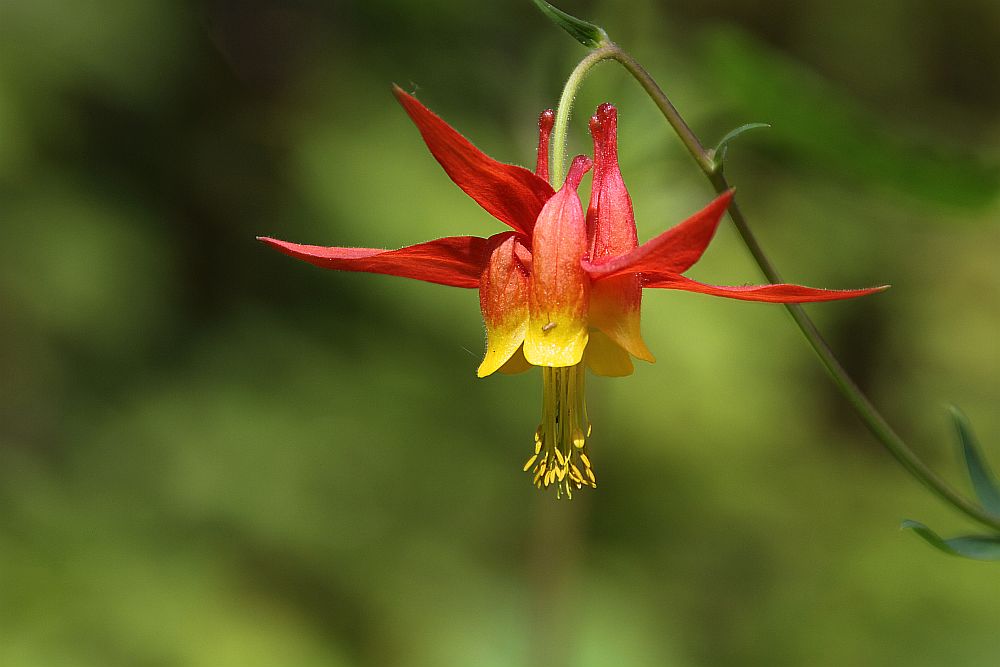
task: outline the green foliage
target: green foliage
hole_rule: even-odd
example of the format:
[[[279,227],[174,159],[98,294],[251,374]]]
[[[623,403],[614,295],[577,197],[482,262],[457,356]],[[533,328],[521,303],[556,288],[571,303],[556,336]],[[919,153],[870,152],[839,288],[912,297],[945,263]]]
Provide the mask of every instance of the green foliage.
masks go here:
[[[716,169],[722,169],[724,166],[729,144],[746,132],[756,129],[770,128],[771,124],[757,122],[742,125],[732,130],[723,136],[712,151],[712,156],[715,162]]]
[[[746,34],[733,30],[719,30],[707,42],[708,78],[717,94],[740,116],[766,119],[774,128],[768,137],[775,144],[793,151],[799,160],[834,173],[850,177],[871,187],[886,186],[916,199],[943,205],[980,209],[995,201],[1000,189],[1000,162],[995,154],[988,157],[954,144],[949,137],[923,137],[903,129],[819,75]]]
[[[534,3],[545,16],[558,26],[562,28],[575,39],[588,48],[595,49],[609,42],[608,36],[603,28],[573,16],[542,0],[533,0]]]
[[[1000,560],[1000,536],[985,536],[975,535],[944,539],[923,524],[913,520],[907,520],[902,523],[902,528],[912,530],[930,544],[947,554],[977,560],[995,561]]]
[[[972,486],[983,508],[994,515],[1000,517],[1000,489],[998,489],[996,477],[982,456],[977,442],[968,419],[957,407],[951,406],[950,411],[955,427],[957,436]]]
[[[981,454],[967,417],[956,406],[950,406],[949,411],[955,427],[958,444],[975,494],[983,508],[993,515],[1000,517],[1000,491],[997,487],[996,478]],[[942,538],[922,523],[912,520],[905,520],[901,528],[912,530],[931,545],[948,554],[976,560],[1000,560],[1000,535],[973,535],[946,539]]]

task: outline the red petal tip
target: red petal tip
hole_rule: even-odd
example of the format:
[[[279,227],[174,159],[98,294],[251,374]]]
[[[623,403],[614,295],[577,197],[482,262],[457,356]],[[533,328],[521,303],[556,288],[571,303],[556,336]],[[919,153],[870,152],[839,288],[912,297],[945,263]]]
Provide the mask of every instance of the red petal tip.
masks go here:
[[[568,186],[574,190],[578,188],[583,177],[592,167],[593,163],[591,159],[584,155],[578,155],[574,158],[567,175],[564,187]]]
[[[539,124],[539,130],[545,133],[551,132],[555,121],[555,112],[551,109],[546,109],[540,113],[538,124]]]
[[[539,137],[537,150],[535,175],[547,183],[549,179],[549,162],[550,140],[551,134],[554,126],[555,114],[552,109],[547,109],[540,113],[538,122],[539,132]]]
[[[599,105],[594,116],[590,118],[589,128],[594,141],[595,158],[599,163],[603,160],[608,160],[610,165],[617,164],[617,111],[614,105],[607,103]]]
[[[416,126],[431,153],[453,182],[489,213],[523,234],[530,235],[536,218],[547,200],[555,193],[546,180],[521,167],[502,163],[484,154],[454,128],[415,98],[404,92],[398,85],[393,87],[394,95]]]
[[[421,104],[414,96],[407,92],[397,84],[393,82],[392,87],[392,93],[400,104],[409,112],[409,104],[415,103],[416,104]]]
[[[289,243],[276,238],[264,236],[257,236],[256,240],[268,246],[279,250],[280,251],[284,252],[286,248],[290,245]]]
[[[596,117],[598,119],[597,128],[601,133],[603,142],[616,147],[617,143],[617,110],[615,106],[609,103],[603,103],[597,108]],[[591,128],[592,132],[594,128],[592,124]]]
[[[717,211],[720,218],[731,202],[735,194],[735,188],[730,188],[716,197],[708,206],[707,208],[713,212],[713,213]]]

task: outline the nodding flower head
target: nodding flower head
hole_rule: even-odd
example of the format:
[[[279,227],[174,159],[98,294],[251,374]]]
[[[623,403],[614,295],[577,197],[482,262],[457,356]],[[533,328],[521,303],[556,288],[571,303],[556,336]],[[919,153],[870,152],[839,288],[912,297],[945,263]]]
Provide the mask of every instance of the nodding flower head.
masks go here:
[[[558,192],[549,184],[548,155],[554,115],[550,109],[541,113],[535,172],[491,159],[413,97],[396,87],[393,93],[414,122],[434,158],[458,187],[509,229],[488,237],[470,236],[446,237],[393,250],[302,245],[260,236],[261,241],[286,254],[327,269],[386,274],[456,287],[478,288],[487,337],[486,352],[476,374],[518,373],[539,365],[543,380],[542,420],[535,432],[533,450],[523,467],[538,488],[554,488],[557,497],[571,498],[576,490],[597,485],[587,445],[591,432],[584,396],[585,369],[602,376],[624,376],[633,373],[632,358],[654,361],[639,332],[642,288],[674,289],[749,301],[795,303],[837,300],[862,296],[886,289],[828,290],[789,284],[718,286],[699,282],[681,275],[701,258],[734,194],[723,193],[696,214],[639,246],[632,204],[619,167],[617,143],[617,110],[610,104],[602,104],[590,120],[594,157],[576,156]],[[590,202],[585,213],[577,193],[584,175],[593,168]]]

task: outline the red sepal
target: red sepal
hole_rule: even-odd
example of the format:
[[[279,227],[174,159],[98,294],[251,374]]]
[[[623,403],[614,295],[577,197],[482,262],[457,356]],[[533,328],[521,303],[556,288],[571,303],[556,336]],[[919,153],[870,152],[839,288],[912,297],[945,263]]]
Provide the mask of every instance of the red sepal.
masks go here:
[[[524,168],[499,162],[484,154],[447,123],[397,86],[393,87],[394,94],[416,125],[432,154],[453,181],[490,214],[514,229],[530,237],[536,219],[546,201],[553,196],[554,191],[546,181]]]
[[[583,265],[592,278],[596,280],[622,274],[634,273],[651,274],[655,273],[678,274],[686,270],[699,260],[714,235],[722,216],[728,207],[733,195],[731,190],[719,196],[705,208],[679,224],[627,253],[619,255],[605,262],[596,263],[584,260]]]
[[[486,257],[488,240],[480,237],[461,236],[443,238],[394,250],[316,246],[291,243],[267,237],[257,238],[283,253],[326,269],[384,274],[414,279],[450,286],[468,288],[478,288]]]
[[[887,290],[888,285],[865,289],[843,290],[834,290],[815,288],[792,284],[778,284],[739,286],[718,286],[701,283],[679,275],[660,273],[660,274],[643,274],[644,287],[653,288],[674,289],[748,301],[779,303],[806,303],[839,300],[859,297]]]

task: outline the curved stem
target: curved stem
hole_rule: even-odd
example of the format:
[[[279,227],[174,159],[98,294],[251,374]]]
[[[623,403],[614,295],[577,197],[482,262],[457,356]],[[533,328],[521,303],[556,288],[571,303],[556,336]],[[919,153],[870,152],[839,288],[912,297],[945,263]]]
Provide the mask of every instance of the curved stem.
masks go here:
[[[614,57],[620,51],[615,45],[610,44],[590,52],[573,70],[564,86],[558,103],[553,133],[553,153],[551,167],[551,183],[555,191],[559,189],[565,175],[566,143],[568,126],[573,104],[577,91],[588,73],[594,66],[603,61]]]
[[[973,519],[992,528],[1000,530],[1000,520],[963,496],[932,470],[916,455],[893,429],[843,367],[811,319],[800,304],[784,304],[786,308],[818,357],[839,390],[870,431],[908,472],[943,500]],[[775,268],[763,251],[736,202],[730,205],[729,213],[742,239],[767,280],[773,283],[783,282]],[[730,186],[720,170],[707,175],[719,193],[729,190]]]
[[[1000,531],[1000,517],[993,516],[958,492],[924,463],[892,428],[846,371],[800,304],[784,304],[838,389],[874,436],[907,471],[941,499],[972,519]],[[660,110],[718,193],[722,193],[730,189],[722,169],[680,115],[667,96],[651,76],[637,61],[613,43],[601,48],[603,59],[610,57],[616,60],[637,80]],[[755,237],[735,199],[729,206],[729,214],[738,232],[764,276],[772,283],[782,283],[780,276]]]
[[[714,159],[704,147],[676,109],[665,93],[646,70],[635,59],[614,44],[612,57],[616,60],[637,80],[660,110],[663,115],[705,174],[712,174],[715,170]]]

